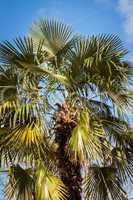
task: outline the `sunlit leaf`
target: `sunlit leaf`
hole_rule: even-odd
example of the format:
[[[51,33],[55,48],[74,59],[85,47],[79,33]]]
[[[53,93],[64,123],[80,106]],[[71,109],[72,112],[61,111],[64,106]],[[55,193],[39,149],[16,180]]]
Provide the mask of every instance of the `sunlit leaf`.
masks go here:
[[[43,48],[47,51],[52,55],[56,55],[58,52],[58,51],[62,50],[70,39],[71,39],[72,31],[71,27],[55,20],[41,19],[40,19],[33,24],[31,28],[30,34],[34,39],[36,41],[41,40],[45,41],[44,42]]]
[[[72,132],[72,136],[71,136],[69,141],[68,142],[68,146],[67,150],[69,155],[76,161],[79,159],[82,162],[89,158],[89,160],[92,159],[96,159],[102,157],[102,149],[107,150],[107,147],[103,141],[104,141],[104,130],[100,122],[95,119],[93,119],[89,118],[89,113],[85,111],[84,111],[80,114],[79,119],[77,125]]]
[[[0,141],[0,148],[3,153],[9,150],[10,153],[13,160],[15,159],[23,161],[25,157],[29,157],[31,156],[34,158],[32,159],[41,157],[43,159],[47,157],[49,152],[49,148],[48,141],[47,141],[44,129],[39,125],[41,124],[36,124],[33,122],[26,125],[20,125],[18,126],[9,133],[6,134],[4,138]]]
[[[36,171],[36,183],[35,181],[36,187],[36,199],[39,200],[58,200],[67,200],[68,196],[68,192],[66,187],[60,179],[60,178],[56,176],[46,167],[42,165],[39,165]]]

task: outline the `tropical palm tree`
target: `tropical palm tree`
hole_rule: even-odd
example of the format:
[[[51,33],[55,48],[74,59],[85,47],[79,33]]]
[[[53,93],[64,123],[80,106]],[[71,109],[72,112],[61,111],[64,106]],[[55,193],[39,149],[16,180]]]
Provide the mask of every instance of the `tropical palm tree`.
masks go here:
[[[125,188],[124,187],[129,180],[133,181],[133,131],[128,121],[129,112],[132,112],[133,99],[131,86],[133,73],[131,64],[123,59],[127,52],[118,36],[102,34],[97,36],[85,37],[75,35],[69,26],[54,20],[41,19],[34,23],[31,28],[28,36],[23,38],[17,38],[12,42],[6,41],[0,44],[0,61],[1,65],[0,72],[0,145],[1,171],[7,172],[7,183],[5,186],[5,198],[8,200],[79,200],[83,199],[94,200],[127,200]]]

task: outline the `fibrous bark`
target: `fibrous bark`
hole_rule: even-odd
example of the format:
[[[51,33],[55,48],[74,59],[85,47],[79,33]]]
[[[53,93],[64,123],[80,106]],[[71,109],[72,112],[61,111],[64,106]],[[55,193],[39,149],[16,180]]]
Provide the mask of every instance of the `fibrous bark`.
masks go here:
[[[76,110],[69,107],[71,106],[65,103],[62,105],[58,105],[58,111],[56,115],[56,119],[55,132],[55,141],[58,145],[57,154],[57,160],[58,164],[59,174],[63,182],[67,187],[69,192],[69,200],[81,200],[81,184],[82,180],[81,171],[81,167],[79,163],[77,161],[76,163],[70,160],[68,155],[66,153],[67,146],[67,142],[70,137],[72,133],[73,128],[76,126]]]

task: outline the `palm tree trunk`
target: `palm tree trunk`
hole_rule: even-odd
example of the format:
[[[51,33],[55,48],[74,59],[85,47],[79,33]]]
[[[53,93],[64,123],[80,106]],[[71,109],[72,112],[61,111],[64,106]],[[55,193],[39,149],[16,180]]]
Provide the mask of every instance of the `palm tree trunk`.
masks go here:
[[[81,167],[79,163],[73,163],[66,154],[65,150],[67,147],[67,142],[71,134],[74,127],[75,127],[75,123],[71,122],[68,123],[62,119],[61,118],[56,122],[55,135],[55,141],[58,145],[57,156],[57,164],[59,172],[59,174],[63,182],[67,187],[69,192],[69,200],[81,200],[81,184],[82,180],[81,171]]]
[[[61,135],[60,142],[58,152],[58,167],[61,179],[62,179],[63,183],[67,186],[69,193],[69,200],[81,200],[81,183],[82,179],[81,175],[81,171],[80,169],[81,167],[79,163],[75,164],[73,164],[69,159],[67,155],[66,157],[65,150],[65,141],[63,137]]]

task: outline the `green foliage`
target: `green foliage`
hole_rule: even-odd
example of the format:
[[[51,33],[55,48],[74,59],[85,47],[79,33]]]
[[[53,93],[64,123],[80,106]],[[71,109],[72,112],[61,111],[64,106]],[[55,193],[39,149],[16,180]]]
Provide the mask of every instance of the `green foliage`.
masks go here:
[[[80,113],[79,118],[79,122],[78,120],[77,125],[74,129],[72,133],[72,135],[68,143],[68,151],[71,156],[72,153],[72,158],[77,161],[79,160],[82,162],[86,161],[87,160],[100,159],[98,158],[102,157],[102,150],[103,148],[105,152],[107,148],[107,147],[104,143],[105,134],[104,131],[102,124],[100,124],[100,121],[90,117],[88,112],[86,111],[84,111]]]
[[[118,175],[117,177],[116,171],[115,169],[109,166],[110,167],[99,167],[95,166],[90,168],[86,178],[85,191],[86,194],[88,199],[93,200],[97,200],[95,199],[101,200],[103,199],[108,200],[112,199],[113,200],[122,200],[126,199],[125,194],[122,188],[121,187],[121,180],[120,182]]]
[[[66,187],[60,179],[60,178],[54,175],[52,171],[51,171],[45,166],[39,163],[37,167],[35,175],[36,177],[35,181],[36,193],[36,199],[39,200],[44,200],[42,199],[51,200],[56,200],[54,199],[61,200],[59,199],[66,200],[68,197],[68,192]]]
[[[8,200],[15,199],[13,198],[20,200],[32,200],[34,193],[33,195],[34,182],[31,176],[30,175],[29,170],[25,170],[18,165],[16,166],[12,166],[9,171],[9,180],[6,186],[5,191],[5,196]]]
[[[44,42],[44,49],[52,55],[50,56],[56,56],[60,50],[61,51],[66,46],[68,41],[70,40],[72,35],[72,31],[71,27],[55,20],[54,20],[41,19],[37,21],[32,25],[30,33],[31,37],[32,37],[36,40],[34,41],[43,40]]]
[[[82,166],[84,182],[82,194],[86,199],[95,200],[124,200],[126,199],[123,187],[129,180],[133,181],[133,132],[127,119],[129,112],[132,112],[133,96],[131,83],[133,72],[132,64],[123,59],[127,52],[118,36],[108,34],[102,34],[97,36],[87,37],[78,36],[73,33],[71,27],[55,20],[41,19],[34,23],[30,30],[29,37],[17,38],[12,42],[6,41],[0,44],[0,152],[1,166],[6,167],[9,175],[5,191],[6,200],[68,200],[70,193],[69,186],[64,184],[60,171],[62,168],[59,156],[59,151],[63,151],[66,157],[71,164],[71,168],[77,163]],[[64,140],[62,143],[65,147],[60,146],[56,142],[57,133]]]

